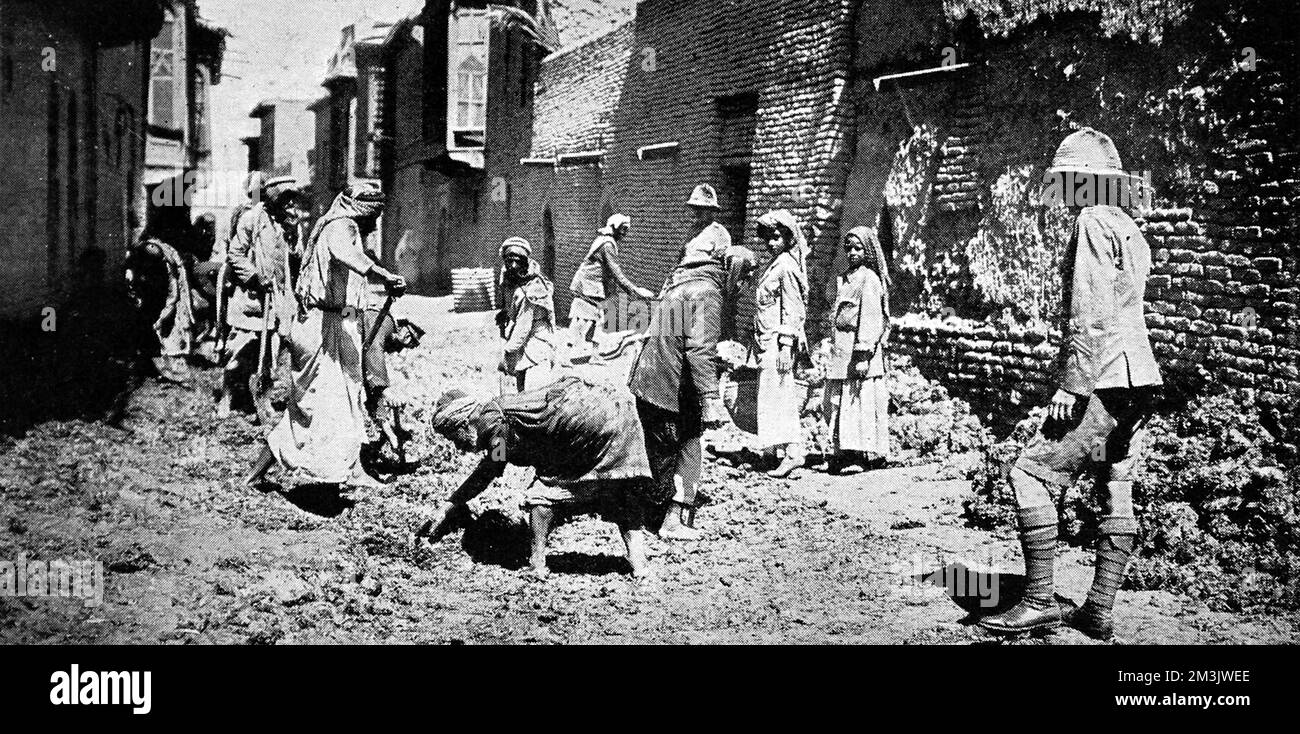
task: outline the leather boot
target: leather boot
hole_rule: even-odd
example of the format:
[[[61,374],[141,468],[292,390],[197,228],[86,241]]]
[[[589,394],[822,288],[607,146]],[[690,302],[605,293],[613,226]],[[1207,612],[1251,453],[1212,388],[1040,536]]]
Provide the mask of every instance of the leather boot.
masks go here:
[[[1113,639],[1113,624],[1110,610],[1101,610],[1090,601],[1086,601],[1082,606],[1070,611],[1064,616],[1063,621],[1069,626],[1094,639],[1102,641],[1109,641]]]
[[[1053,594],[1053,569],[1056,552],[1057,530],[1057,516],[1054,508],[1048,506],[1020,510],[1020,535],[1026,567],[1024,592],[1020,602],[1005,612],[982,619],[979,624],[992,632],[1010,634],[1027,632],[1059,626],[1062,616]]]
[[[1106,517],[1103,521],[1096,554],[1094,580],[1086,601],[1081,607],[1070,614],[1067,623],[1092,638],[1105,641],[1113,638],[1112,609],[1117,592],[1122,584],[1127,566],[1136,543],[1136,522],[1131,518]]]

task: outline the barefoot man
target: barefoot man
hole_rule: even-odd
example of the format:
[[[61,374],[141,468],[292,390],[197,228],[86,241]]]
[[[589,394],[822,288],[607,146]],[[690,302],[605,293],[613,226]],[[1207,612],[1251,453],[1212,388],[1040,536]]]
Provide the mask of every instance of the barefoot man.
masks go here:
[[[574,513],[595,510],[618,524],[634,576],[648,573],[643,545],[643,520],[664,498],[651,497],[650,470],[634,397],[622,386],[592,383],[571,375],[542,388],[480,401],[457,389],[440,396],[432,422],[434,429],[463,451],[484,453],[478,466],[417,534],[434,542],[446,535],[465,514],[465,505],[504,473],[507,464],[534,468],[537,475],[524,500],[533,533],[531,565],[535,574],[546,575],[546,544],[555,511]]]

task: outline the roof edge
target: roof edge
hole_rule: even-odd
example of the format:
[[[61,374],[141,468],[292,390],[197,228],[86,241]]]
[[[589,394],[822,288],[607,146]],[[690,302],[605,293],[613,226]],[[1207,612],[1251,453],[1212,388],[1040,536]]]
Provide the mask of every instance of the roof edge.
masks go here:
[[[541,62],[546,63],[595,43],[635,23],[636,17],[630,17],[602,32],[580,39],[569,45],[556,50],[544,57]]]

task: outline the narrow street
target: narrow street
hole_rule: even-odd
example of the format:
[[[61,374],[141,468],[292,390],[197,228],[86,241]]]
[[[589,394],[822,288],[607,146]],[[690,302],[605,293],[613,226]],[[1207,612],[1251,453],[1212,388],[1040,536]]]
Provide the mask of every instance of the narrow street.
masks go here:
[[[994,643],[970,623],[982,597],[1010,603],[1019,576],[1002,575],[997,588],[984,576],[948,573],[956,598],[936,584],[912,579],[956,563],[978,572],[1020,570],[1015,540],[964,527],[959,516],[966,479],[941,479],[938,465],[898,468],[852,478],[807,472],[794,481],[775,480],[711,461],[706,463],[703,491],[714,501],[698,513],[705,540],[692,546],[650,541],[655,578],[637,583],[628,574],[614,526],[587,517],[565,524],[553,535],[550,579],[534,580],[521,573],[527,540],[515,505],[525,477],[510,475],[476,502],[477,522],[434,546],[413,547],[408,536],[426,512],[468,472],[471,464],[422,427],[437,394],[461,380],[495,385],[492,314],[450,314],[450,300],[407,297],[398,308],[429,331],[422,347],[397,359],[397,385],[410,399],[404,422],[417,433],[407,454],[418,467],[377,491],[346,498],[284,481],[285,492],[256,493],[239,486],[262,430],[241,416],[219,424],[211,414],[215,372],[198,372],[191,386],[149,382],[133,397],[122,429],[82,421],[42,423],[21,439],[0,439],[0,557],[89,558],[104,562],[107,583],[102,606],[69,599],[0,598],[0,641],[8,643],[305,643],[320,642],[553,643]],[[1300,623],[1295,615],[1254,616],[1217,613],[1166,592],[1121,592],[1116,616],[1120,641],[1134,643],[1283,643],[1296,639]],[[1060,591],[1081,600],[1091,576],[1088,554],[1072,548],[1061,555]],[[1092,644],[1069,630],[1015,642]]]

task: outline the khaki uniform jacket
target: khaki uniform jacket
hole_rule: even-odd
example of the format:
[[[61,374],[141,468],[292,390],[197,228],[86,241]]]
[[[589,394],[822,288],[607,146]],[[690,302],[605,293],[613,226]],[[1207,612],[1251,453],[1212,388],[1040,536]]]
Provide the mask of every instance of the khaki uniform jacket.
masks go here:
[[[1070,311],[1058,360],[1061,389],[1085,397],[1098,389],[1161,385],[1162,380],[1152,349],[1146,326],[1143,301],[1151,263],[1149,246],[1134,221],[1118,207],[1094,206],[1084,208],[1077,219],[1071,243],[1071,257],[1067,257],[1065,303]]]

